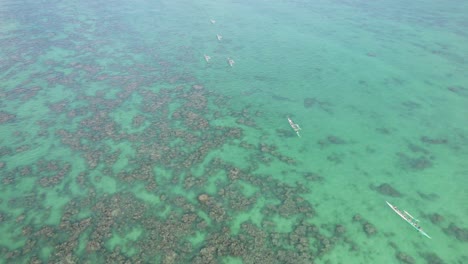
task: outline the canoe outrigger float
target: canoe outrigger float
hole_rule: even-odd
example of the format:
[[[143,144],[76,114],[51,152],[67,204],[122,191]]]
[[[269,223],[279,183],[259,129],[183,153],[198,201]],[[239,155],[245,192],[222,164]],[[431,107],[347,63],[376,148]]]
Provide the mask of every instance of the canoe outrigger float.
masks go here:
[[[298,124],[295,124],[288,116],[288,121],[290,125],[299,137],[301,137],[299,133],[299,129],[300,131],[301,129]]]
[[[431,239],[431,237],[426,233],[423,230],[418,224],[419,220],[414,217],[406,211],[404,209],[403,211],[399,210],[396,206],[394,206],[387,201],[386,202],[390,207],[395,212],[407,222],[412,226],[419,232],[425,236]]]

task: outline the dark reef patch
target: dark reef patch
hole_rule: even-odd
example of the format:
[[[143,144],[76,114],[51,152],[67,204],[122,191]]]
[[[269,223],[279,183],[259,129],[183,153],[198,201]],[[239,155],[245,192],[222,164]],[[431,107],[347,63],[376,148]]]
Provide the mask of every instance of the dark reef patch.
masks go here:
[[[447,144],[448,142],[448,140],[444,138],[432,138],[425,136],[423,136],[419,139],[423,142],[427,144],[436,144],[440,145],[441,144]]]
[[[326,147],[330,145],[343,145],[347,143],[348,142],[338,136],[330,135],[323,139],[319,140],[318,143],[321,148]]]
[[[311,108],[317,107],[322,110],[328,113],[332,113],[332,108],[331,110],[332,104],[326,101],[322,101],[317,99],[314,97],[310,98],[310,97],[306,98],[305,98],[303,102],[304,108],[308,109]]]
[[[395,256],[396,256],[397,260],[401,263],[407,264],[411,264],[415,263],[415,259],[409,255],[405,253],[401,252],[397,252]]]
[[[340,153],[332,153],[332,154],[327,156],[327,160],[334,163],[335,164],[340,164],[342,163],[344,158],[344,154]]]
[[[365,232],[367,236],[372,236],[376,234],[377,232],[377,231],[376,227],[372,224],[369,222],[367,221],[363,223],[363,229]]]
[[[12,122],[14,119],[15,121],[16,115],[3,111],[0,111],[0,124],[6,123],[8,122]]]
[[[324,177],[317,173],[311,172],[305,172],[304,171],[303,176],[307,181],[318,182],[322,182],[324,179]]]
[[[383,127],[379,128],[374,129],[379,133],[384,135],[388,135],[392,133],[390,129]]]
[[[388,183],[384,183],[377,186],[374,186],[372,183],[369,188],[383,195],[394,197],[401,197],[402,195],[401,193],[394,188],[389,184]]]
[[[355,222],[360,223],[363,231],[368,237],[373,236],[376,234],[377,234],[377,230],[375,226],[371,223],[358,214],[357,214],[353,216],[352,221]]]
[[[453,223],[450,223],[450,224],[447,228],[443,229],[446,234],[454,237],[460,241],[463,242],[468,242],[468,229],[466,228],[461,228],[457,226]]]
[[[406,155],[408,154],[402,153],[397,153],[398,159],[398,160],[400,167],[406,170],[415,171],[420,171],[429,168],[433,166],[433,163],[431,159],[425,156],[413,157]]]
[[[438,199],[439,199],[439,195],[438,195],[435,193],[426,194],[418,191],[419,192],[417,192],[420,197],[426,200],[430,201],[434,201]]]
[[[446,88],[448,89],[447,90],[453,93],[463,97],[468,97],[468,88],[467,88],[460,86],[450,86]]]
[[[438,225],[442,223],[445,219],[443,216],[437,213],[433,213],[428,216],[431,222],[434,224]]]
[[[415,153],[430,154],[430,152],[426,149],[417,145],[412,143],[408,143],[407,148],[408,146],[408,148],[411,152]]]
[[[426,262],[426,264],[442,264],[446,263],[436,254],[431,252],[426,252],[424,253],[420,253],[420,255]]]
[[[278,136],[284,138],[290,138],[297,137],[297,134],[291,129],[276,129],[275,131]]]
[[[421,105],[418,103],[411,101],[406,101],[401,104],[407,109],[410,110],[415,110],[421,108]]]

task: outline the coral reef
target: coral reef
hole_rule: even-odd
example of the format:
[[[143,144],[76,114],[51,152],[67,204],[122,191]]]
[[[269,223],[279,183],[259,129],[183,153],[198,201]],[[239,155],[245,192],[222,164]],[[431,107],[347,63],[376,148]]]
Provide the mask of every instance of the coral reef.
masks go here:
[[[346,229],[343,225],[337,224],[334,229],[334,233],[336,237],[340,237],[344,235],[346,233]]]
[[[346,141],[342,139],[337,136],[332,135],[328,135],[326,139],[319,140],[318,143],[321,148],[326,147],[330,145],[342,145],[347,143]]]
[[[0,124],[1,124],[13,121],[16,117],[16,115],[3,111],[0,111]]]
[[[442,264],[446,263],[436,254],[431,252],[427,252],[425,253],[420,253],[421,257],[425,260],[427,264]]]
[[[324,177],[317,173],[313,172],[305,172],[304,171],[303,176],[307,181],[316,182],[320,182],[324,181]]]
[[[425,136],[423,136],[419,139],[423,142],[427,144],[431,144],[435,145],[446,144],[448,143],[448,140],[444,138],[432,138]]]
[[[403,153],[397,153],[397,155],[399,159],[399,164],[403,169],[407,170],[416,171],[420,171],[429,168],[433,166],[433,162],[432,161],[433,157],[420,156],[418,157],[411,157]]]
[[[434,224],[439,224],[443,222],[445,220],[443,216],[437,213],[432,213],[434,214],[430,214],[429,217],[430,221]]]
[[[11,213],[1,208],[0,223],[5,227],[4,238],[15,242],[13,247],[0,246],[1,263],[221,263],[229,257],[245,263],[311,263],[332,253],[335,247],[344,245],[357,252],[359,246],[348,233],[346,224],[327,219],[327,225],[315,224],[317,216],[314,188],[327,181],[310,167],[304,172],[297,169],[301,161],[286,153],[282,145],[272,141],[251,141],[251,136],[258,133],[267,138],[262,122],[270,116],[255,105],[231,105],[231,97],[216,93],[216,82],[198,79],[185,65],[193,65],[193,48],[182,43],[168,43],[170,38],[158,38],[150,45],[144,44],[134,30],[117,19],[106,19],[98,27],[93,19],[59,16],[58,12],[44,7],[31,18],[25,15],[17,16],[18,21],[37,18],[38,25],[19,32],[20,37],[2,36],[0,43],[18,43],[18,49],[9,50],[1,68],[5,79],[21,74],[28,75],[16,86],[1,92],[0,97],[14,106],[28,103],[31,108],[44,96],[39,119],[26,117],[22,111],[18,116],[8,111],[0,111],[0,124],[18,123],[32,125],[10,133],[16,143],[0,147],[0,157],[9,159],[0,161],[2,187],[11,195],[0,201]],[[432,166],[430,155],[414,146],[413,152],[423,156],[421,161],[401,154],[403,167],[422,169]],[[302,105],[307,109],[318,109],[333,115],[333,103],[317,98],[305,98]],[[353,218],[369,238],[377,233],[376,226],[356,214]],[[352,142],[335,135],[329,135],[318,142],[321,147],[345,145]],[[382,184],[374,189],[384,195],[401,196],[394,188]],[[465,230],[451,225],[446,232],[465,240]],[[423,144],[445,144],[444,138],[420,137]],[[297,137],[291,129],[277,128],[276,134],[286,137]],[[345,156],[340,153],[330,153],[327,159],[339,164]],[[285,103],[298,102],[294,99],[273,94],[270,98]],[[246,163],[236,164],[229,156],[243,153]],[[279,166],[278,175],[261,170],[270,165]],[[116,11],[102,8],[102,17],[116,17]],[[396,259],[410,264],[410,257],[400,253]],[[119,31],[135,35],[121,42]],[[27,70],[37,62],[41,65],[31,73]],[[27,189],[21,194],[14,193],[19,186]],[[26,158],[15,164],[15,155]],[[382,128],[379,132],[389,134],[390,129]],[[57,51],[64,56],[50,56]],[[44,141],[51,145],[42,149]],[[63,27],[68,23],[72,24],[71,29]],[[415,107],[409,102],[406,107]]]
[[[411,264],[415,263],[415,259],[409,255],[406,254],[402,252],[397,252],[396,255],[397,260],[401,263],[410,264]]]
[[[370,185],[370,189],[371,189],[378,192],[383,195],[394,197],[401,197],[402,195],[401,193],[394,188],[389,184],[388,183],[384,183],[377,186],[376,186],[372,184]]]
[[[434,193],[430,193],[428,194],[420,192],[417,192],[420,197],[429,201],[435,201],[440,198],[438,194]]]
[[[328,113],[332,113],[332,104],[326,101],[322,101],[317,99],[313,97],[307,97],[309,98],[305,98],[303,102],[304,108],[312,108],[317,106],[320,109]]]
[[[375,226],[371,223],[363,218],[362,217],[361,215],[357,214],[353,216],[352,221],[355,222],[360,223],[362,227],[363,232],[364,231],[367,236],[372,236],[376,234],[377,232],[377,230]]]
[[[367,221],[363,223],[363,229],[367,235],[368,236],[372,236],[376,234],[377,232],[377,230],[374,225],[372,225],[369,221],[368,223]]]
[[[464,242],[468,242],[468,229],[466,228],[462,228],[457,226],[453,223],[449,223],[451,224],[446,228],[443,229],[446,234],[454,237],[460,241]]]
[[[209,196],[206,194],[200,194],[198,197],[198,201],[203,204],[204,204],[208,203],[209,199]]]
[[[451,86],[447,87],[447,90],[459,96],[466,97],[468,97],[468,88],[461,86]]]
[[[66,163],[64,164],[60,164],[61,162],[56,160],[50,161],[40,160],[37,165],[37,171],[43,175],[45,172],[52,176],[44,176],[39,179],[38,182],[42,187],[50,187],[59,184],[70,171],[71,169],[71,164]]]

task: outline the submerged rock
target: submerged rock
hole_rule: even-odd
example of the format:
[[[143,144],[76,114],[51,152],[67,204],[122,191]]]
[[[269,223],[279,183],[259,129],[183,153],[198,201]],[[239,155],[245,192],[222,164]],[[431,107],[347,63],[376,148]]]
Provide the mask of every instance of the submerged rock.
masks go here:
[[[384,183],[378,186],[377,187],[371,184],[370,187],[371,189],[380,193],[381,194],[394,197],[401,197],[402,195],[401,193],[394,188],[389,184],[388,183]]]
[[[363,223],[363,229],[367,235],[368,236],[372,236],[376,234],[377,232],[377,230],[374,225],[373,225],[369,222],[365,221],[367,222]]]
[[[425,136],[423,136],[419,139],[423,142],[429,144],[447,144],[448,142],[448,140],[444,138],[432,138]]]
[[[316,104],[317,104],[318,101],[314,98],[305,98],[304,101],[304,107],[306,108],[310,108],[314,106]]]
[[[354,221],[352,222],[359,222],[363,219],[362,218],[359,214],[355,214],[357,215],[354,215],[352,220]]]
[[[335,225],[334,234],[337,237],[343,236],[346,232],[346,228],[342,225],[339,224]]]
[[[424,253],[420,254],[425,260],[427,264],[441,264],[445,263],[439,256],[434,253]]]
[[[207,203],[209,200],[209,196],[206,194],[200,194],[198,197],[198,201],[201,203]]]
[[[5,123],[12,121],[16,118],[16,115],[12,114],[9,113],[4,111],[0,111],[0,124]]]
[[[406,170],[417,171],[419,171],[432,167],[433,163],[432,160],[435,159],[431,156],[426,156],[412,157],[407,155],[403,153],[396,153],[399,157],[399,163],[402,168]]]
[[[438,224],[444,221],[444,217],[441,215],[437,213],[436,213],[429,215],[429,217],[432,223],[434,224]]]
[[[396,255],[396,258],[401,262],[399,263],[411,264],[415,263],[415,262],[414,258],[402,252],[398,252]]]
[[[455,237],[460,241],[464,242],[468,242],[468,229],[466,228],[461,228],[457,226],[453,223],[451,223],[448,228],[445,228],[444,231],[447,234]]]

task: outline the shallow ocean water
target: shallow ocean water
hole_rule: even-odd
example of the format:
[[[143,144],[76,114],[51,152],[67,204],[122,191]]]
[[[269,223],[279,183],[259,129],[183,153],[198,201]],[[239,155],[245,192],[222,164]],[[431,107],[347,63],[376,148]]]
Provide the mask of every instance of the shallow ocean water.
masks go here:
[[[468,37],[466,32],[468,5],[461,1],[395,1],[391,5],[386,1],[171,1],[158,0],[130,2],[124,1],[1,1],[0,6],[0,233],[1,263],[120,263],[126,261],[148,263],[465,263],[468,259],[464,250],[468,241],[467,202],[468,90]],[[423,237],[388,207],[385,200],[413,214],[432,239]],[[299,138],[288,124],[288,116],[301,127]],[[228,57],[236,62],[231,68]],[[207,63],[203,55],[212,57]]]

